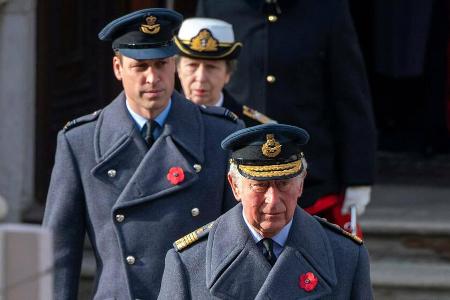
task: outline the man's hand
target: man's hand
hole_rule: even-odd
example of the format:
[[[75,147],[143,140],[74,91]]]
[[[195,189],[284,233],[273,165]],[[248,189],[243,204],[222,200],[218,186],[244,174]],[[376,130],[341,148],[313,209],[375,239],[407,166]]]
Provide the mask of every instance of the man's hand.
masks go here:
[[[363,214],[367,205],[370,201],[371,186],[351,186],[346,188],[344,201],[342,208],[342,214],[350,214],[350,208],[353,204],[356,208],[357,214],[359,216]]]

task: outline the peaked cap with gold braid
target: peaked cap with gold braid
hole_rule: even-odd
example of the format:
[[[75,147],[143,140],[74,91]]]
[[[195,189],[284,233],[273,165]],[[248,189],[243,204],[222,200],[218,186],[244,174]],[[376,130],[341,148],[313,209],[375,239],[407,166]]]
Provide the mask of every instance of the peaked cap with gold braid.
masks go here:
[[[241,175],[249,179],[260,180],[285,179],[294,177],[300,174],[304,168],[302,160],[303,155],[301,147],[309,141],[309,134],[303,129],[298,127],[282,124],[265,124],[243,129],[233,133],[227,137],[222,141],[221,145],[224,150],[231,150],[231,158],[230,162],[236,164],[238,170]]]

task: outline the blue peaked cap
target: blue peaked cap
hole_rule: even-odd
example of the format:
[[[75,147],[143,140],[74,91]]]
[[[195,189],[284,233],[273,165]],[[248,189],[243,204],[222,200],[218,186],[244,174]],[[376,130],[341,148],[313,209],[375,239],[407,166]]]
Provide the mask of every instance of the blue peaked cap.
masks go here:
[[[113,50],[118,51],[123,55],[131,58],[140,60],[145,59],[157,59],[172,56],[177,53],[177,49],[173,41],[174,33],[180,26],[184,17],[176,11],[164,8],[150,8],[133,12],[118,18],[112,21],[103,28],[98,35],[99,39],[103,41],[111,41]]]

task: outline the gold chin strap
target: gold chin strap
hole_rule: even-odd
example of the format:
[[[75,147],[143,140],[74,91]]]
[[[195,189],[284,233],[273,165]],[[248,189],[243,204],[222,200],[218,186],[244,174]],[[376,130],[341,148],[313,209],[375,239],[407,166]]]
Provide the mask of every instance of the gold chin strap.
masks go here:
[[[238,168],[243,172],[253,177],[263,177],[267,178],[274,177],[290,175],[294,174],[300,171],[302,167],[302,163],[300,159],[292,162],[284,164],[268,165],[263,166],[243,165],[238,165]]]

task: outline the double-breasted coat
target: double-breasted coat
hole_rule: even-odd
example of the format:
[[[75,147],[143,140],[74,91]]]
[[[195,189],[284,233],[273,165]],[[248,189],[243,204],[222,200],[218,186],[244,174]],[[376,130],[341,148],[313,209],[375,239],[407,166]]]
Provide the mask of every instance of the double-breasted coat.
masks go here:
[[[308,176],[305,181],[304,193],[299,203],[303,208],[313,204],[315,200],[325,195],[339,193],[347,186],[364,185],[372,185],[375,172],[376,133],[369,89],[362,57],[346,0],[277,0],[280,10],[278,14],[269,14],[264,9],[266,0],[198,0],[197,15],[225,20],[232,24],[236,39],[243,43],[236,70],[226,88],[238,101],[267,115],[281,123],[293,125],[306,129],[310,134],[311,138],[304,150],[308,165]]]
[[[306,299],[310,300],[317,299],[356,299],[367,300],[373,298],[371,285],[368,253],[365,247],[340,233],[330,224],[309,215],[300,208],[296,209],[290,231],[284,248],[273,267],[267,261],[253,239],[243,219],[242,212],[242,205],[239,204],[215,221],[207,237],[179,252],[172,249],[167,253],[161,289],[158,300],[202,299]],[[310,286],[311,290],[307,291],[308,286],[300,287],[301,275],[312,273],[317,280],[317,286]]]
[[[137,127],[126,109],[123,92],[113,102],[98,113],[80,118],[59,133],[55,161],[48,195],[44,221],[44,225],[53,231],[55,248],[55,299],[76,299],[85,234],[86,232],[94,249],[97,266],[94,299],[153,299],[157,297],[164,265],[164,257],[173,240],[214,219],[236,203],[226,182],[228,154],[220,148],[220,141],[230,133],[243,127],[242,122],[226,116],[226,110],[222,108],[212,110],[194,105],[175,92],[172,96],[172,106],[161,134],[149,150]],[[185,179],[176,185],[167,179],[167,175],[171,167],[182,167]]]

